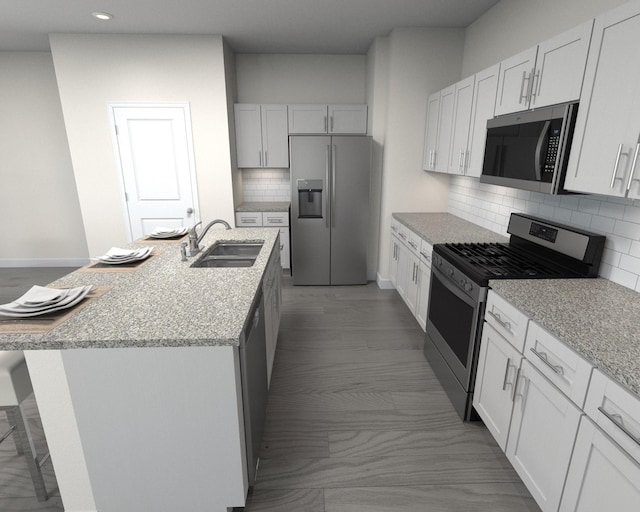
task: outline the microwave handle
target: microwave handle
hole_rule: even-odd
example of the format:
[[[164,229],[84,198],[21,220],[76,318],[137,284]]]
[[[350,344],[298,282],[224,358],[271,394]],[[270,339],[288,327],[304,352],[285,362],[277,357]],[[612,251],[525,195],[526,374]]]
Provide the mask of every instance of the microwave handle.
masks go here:
[[[550,121],[546,121],[542,131],[537,142],[535,153],[535,159],[534,166],[535,164],[536,181],[542,181],[541,155],[542,151],[542,147],[549,130],[550,126]]]

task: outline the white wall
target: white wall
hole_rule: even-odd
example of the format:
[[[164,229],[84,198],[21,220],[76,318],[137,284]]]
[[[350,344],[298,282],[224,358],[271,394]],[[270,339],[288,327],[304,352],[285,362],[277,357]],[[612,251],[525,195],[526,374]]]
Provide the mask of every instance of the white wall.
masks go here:
[[[0,266],[50,265],[73,266],[84,264],[88,254],[80,210],[51,55],[43,52],[0,52],[0,199],[0,225],[2,229],[0,240]]]
[[[640,291],[640,207],[631,200],[592,195],[554,196],[483,184],[474,178],[451,177],[449,212],[505,235],[510,212],[523,212],[557,220],[563,223],[604,234],[607,238],[600,275],[624,286]],[[561,2],[550,0],[529,1],[525,0],[503,0],[468,28],[465,49],[463,76],[467,75],[566,30],[624,2],[620,0],[565,0]]]
[[[366,55],[315,55],[243,54],[236,54],[236,67],[238,90],[238,103],[271,103],[280,104],[303,103],[365,103]]]
[[[94,256],[101,254],[111,246],[126,243],[126,219],[121,207],[117,170],[108,118],[108,104],[112,102],[190,103],[193,141],[201,220],[205,221],[216,218],[233,220],[232,174],[223,42],[221,36],[52,34],[50,38],[51,47],[89,251]]]
[[[623,0],[502,0],[467,28],[465,37],[464,60],[462,70],[462,77],[468,76],[487,67],[588,20],[609,9],[626,2]]]
[[[390,217],[393,212],[434,212],[447,210],[448,194],[448,176],[423,172],[422,166],[426,113],[426,100],[428,95],[458,80],[462,63],[464,39],[464,31],[460,29],[395,29],[389,36],[389,76],[382,177],[381,223],[378,262],[379,283],[384,283],[389,274]]]

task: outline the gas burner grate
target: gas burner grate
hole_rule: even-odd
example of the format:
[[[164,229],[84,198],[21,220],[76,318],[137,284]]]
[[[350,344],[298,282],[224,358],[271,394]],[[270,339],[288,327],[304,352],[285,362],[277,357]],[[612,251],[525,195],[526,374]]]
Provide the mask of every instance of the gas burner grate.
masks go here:
[[[443,244],[452,254],[455,260],[463,262],[465,266],[473,268],[474,272],[482,274],[487,278],[559,278],[567,276],[567,270],[550,263],[535,258],[514,248],[508,244],[488,243],[456,243],[458,244]]]

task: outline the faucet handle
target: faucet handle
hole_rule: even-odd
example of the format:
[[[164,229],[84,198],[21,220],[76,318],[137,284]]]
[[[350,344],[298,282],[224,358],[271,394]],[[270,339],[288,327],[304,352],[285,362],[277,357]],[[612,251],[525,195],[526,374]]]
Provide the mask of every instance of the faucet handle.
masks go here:
[[[187,261],[187,242],[183,242],[180,244],[181,260],[183,262]]]

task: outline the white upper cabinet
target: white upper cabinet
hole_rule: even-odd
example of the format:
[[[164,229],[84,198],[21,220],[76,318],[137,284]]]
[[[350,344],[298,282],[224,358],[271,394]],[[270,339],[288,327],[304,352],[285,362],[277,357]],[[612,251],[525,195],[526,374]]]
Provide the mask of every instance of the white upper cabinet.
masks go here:
[[[451,142],[448,161],[448,172],[452,174],[459,174],[464,175],[466,170],[469,152],[468,149],[470,126],[472,111],[475,76],[472,76],[455,84],[454,96],[453,119],[453,124],[451,128]]]
[[[314,104],[306,105],[289,105],[289,134],[367,134],[367,105],[359,104],[332,105],[320,104]]]
[[[621,197],[640,198],[640,175],[637,171],[640,136],[640,95],[637,90],[640,79],[640,63],[637,50],[640,46],[640,3],[632,1],[597,18],[594,26],[592,46],[589,56],[577,119],[573,145],[569,161],[565,185],[568,190]]]
[[[486,122],[494,117],[498,80],[500,65],[497,64],[476,74],[471,115],[466,176],[480,177],[483,164],[486,139]]]
[[[449,164],[449,158],[451,146],[451,139],[453,127],[453,117],[455,102],[455,84],[440,91],[440,104],[438,120],[437,137],[437,144],[435,149],[433,170],[440,172],[448,172]]]
[[[285,168],[289,166],[288,149],[287,105],[236,104],[234,106],[236,138],[237,165],[241,168]]]
[[[440,91],[429,96],[427,102],[427,112],[425,132],[424,154],[423,169],[427,171],[431,171],[435,170],[435,155],[438,139],[438,123],[440,107]]]
[[[578,100],[580,96],[589,46],[593,21],[590,21],[505,60],[501,63],[497,97],[494,115],[499,115],[571,101]]]
[[[358,104],[354,105],[328,105],[328,133],[333,134],[366,134],[367,130],[367,105]]]

